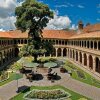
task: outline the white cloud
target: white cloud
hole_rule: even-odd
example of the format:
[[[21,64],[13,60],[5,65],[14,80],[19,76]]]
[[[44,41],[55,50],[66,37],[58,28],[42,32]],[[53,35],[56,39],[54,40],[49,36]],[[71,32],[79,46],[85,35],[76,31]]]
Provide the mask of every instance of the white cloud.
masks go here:
[[[64,7],[69,7],[66,5],[56,5],[55,7],[59,8]]]
[[[1,18],[5,18],[14,13],[15,9],[16,5],[17,7],[17,2],[14,0],[0,0],[0,16]]]
[[[9,29],[15,29],[15,27],[14,23],[16,19],[14,16],[15,10],[16,7],[21,5],[23,1],[23,0],[21,2],[17,2],[17,0],[0,0],[0,29],[8,30]]]
[[[70,28],[70,29],[74,30],[79,29],[77,28],[79,27],[74,24],[72,24]]]
[[[4,32],[6,30],[0,29],[0,31]]]
[[[70,3],[67,3],[68,6],[73,7],[74,7],[74,5]]]
[[[69,7],[74,7],[74,5],[70,3],[65,3],[67,4],[58,5],[54,6],[60,8],[62,7],[66,7],[64,8]]]
[[[100,13],[100,9],[99,11],[96,12]]]
[[[14,24],[16,20],[15,16],[10,16],[12,17],[0,18],[0,28],[4,30],[15,29],[15,25]]]
[[[98,21],[100,21],[100,18],[95,19]]]
[[[76,7],[81,8],[86,8],[82,5],[79,5]]]
[[[99,5],[98,3],[97,8],[100,8],[100,4]]]
[[[55,12],[54,17],[54,19],[51,19],[47,25],[47,27],[45,28],[52,29],[59,29],[57,30],[68,28],[70,26],[71,22],[70,18],[67,16],[58,16],[58,12]]]

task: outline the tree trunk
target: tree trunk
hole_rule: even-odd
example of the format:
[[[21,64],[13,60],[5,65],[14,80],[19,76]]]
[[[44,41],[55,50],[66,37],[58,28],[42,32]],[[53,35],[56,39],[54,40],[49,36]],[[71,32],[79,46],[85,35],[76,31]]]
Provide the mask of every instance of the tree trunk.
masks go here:
[[[36,55],[34,55],[34,62],[38,62],[37,61],[38,56]]]

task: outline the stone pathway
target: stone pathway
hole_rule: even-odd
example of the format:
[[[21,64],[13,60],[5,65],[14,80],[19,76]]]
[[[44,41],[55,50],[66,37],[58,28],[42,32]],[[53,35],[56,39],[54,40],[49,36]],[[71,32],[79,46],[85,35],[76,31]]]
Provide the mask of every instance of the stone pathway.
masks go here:
[[[44,76],[44,78],[42,80],[30,82],[29,81],[25,76],[21,79],[18,80],[18,87],[25,86],[33,86],[31,85],[38,86],[46,86],[59,85],[63,86],[69,89],[85,96],[94,100],[100,100],[100,88],[95,87],[81,82],[73,79],[66,73],[60,73],[59,69],[58,68],[54,68],[56,69],[53,69],[53,71],[57,72],[60,77],[61,75],[61,79],[56,81],[53,83],[52,82],[47,80],[46,76]],[[16,95],[17,95],[17,81],[15,80],[5,85],[0,87],[0,100],[8,100],[12,97]]]

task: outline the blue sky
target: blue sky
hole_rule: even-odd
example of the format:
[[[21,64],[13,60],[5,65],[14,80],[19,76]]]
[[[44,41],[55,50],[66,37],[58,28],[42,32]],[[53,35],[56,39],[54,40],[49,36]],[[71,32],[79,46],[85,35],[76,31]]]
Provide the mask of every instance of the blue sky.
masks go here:
[[[37,0],[40,1],[49,5],[50,8],[54,10],[58,10],[59,12],[59,16],[66,16],[66,15],[71,19],[72,23],[73,24],[77,24],[78,21],[81,20],[85,23],[89,22],[93,24],[96,23],[100,23],[100,0]]]
[[[68,28],[75,29],[77,28],[77,24],[79,20],[82,20],[84,24],[84,25],[89,22],[89,23],[93,24],[98,23],[100,23],[100,0],[37,0],[39,1],[46,4],[50,7],[50,9],[54,11],[54,19],[50,20],[48,24],[47,28],[52,29],[61,29]],[[24,0],[0,0],[0,31],[6,30],[10,30],[15,29],[15,25],[14,24],[16,20],[16,17],[14,16],[15,10],[16,7],[21,5],[23,1],[26,1]]]

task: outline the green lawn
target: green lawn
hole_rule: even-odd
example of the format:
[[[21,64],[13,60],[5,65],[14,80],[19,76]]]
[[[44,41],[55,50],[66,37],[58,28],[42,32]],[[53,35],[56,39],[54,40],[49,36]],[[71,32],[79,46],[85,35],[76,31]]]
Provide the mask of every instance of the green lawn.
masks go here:
[[[98,80],[97,80],[89,74],[84,71],[73,64],[71,62],[67,61],[66,62],[64,66],[67,70],[72,72],[72,76],[71,77],[82,82],[95,86],[100,88],[100,81]],[[77,71],[82,72],[80,73],[84,74],[85,78],[80,78],[77,73]]]
[[[22,78],[24,76],[22,74],[10,73],[9,76],[10,77],[6,80],[2,82],[0,82],[0,86],[1,86],[10,82],[14,80]]]
[[[62,89],[71,94],[70,100],[79,100],[81,98],[86,98],[86,100],[90,100],[90,99],[79,94],[72,91],[61,86],[55,86],[43,87],[33,86],[29,89],[27,89],[23,91],[16,96],[11,99],[12,100],[24,100],[23,97],[26,93],[34,89],[45,90],[59,89],[58,88]]]

